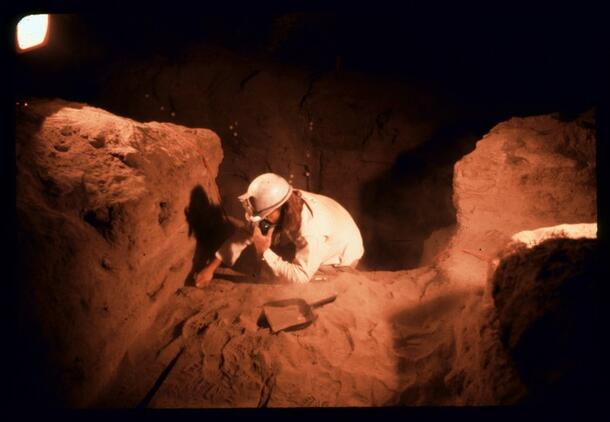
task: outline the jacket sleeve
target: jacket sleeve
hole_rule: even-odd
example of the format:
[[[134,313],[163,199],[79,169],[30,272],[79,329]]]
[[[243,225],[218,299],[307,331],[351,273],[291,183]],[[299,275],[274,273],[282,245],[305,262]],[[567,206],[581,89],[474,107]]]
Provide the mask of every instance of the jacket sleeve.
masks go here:
[[[267,249],[263,254],[263,258],[275,276],[291,283],[305,283],[309,282],[321,264],[323,255],[323,243],[321,238],[317,236],[309,236],[300,239],[297,245],[297,250],[293,262],[287,262],[270,249]]]
[[[251,234],[244,228],[237,228],[233,234],[222,244],[215,254],[215,256],[228,266],[233,266],[245,248],[252,243]]]

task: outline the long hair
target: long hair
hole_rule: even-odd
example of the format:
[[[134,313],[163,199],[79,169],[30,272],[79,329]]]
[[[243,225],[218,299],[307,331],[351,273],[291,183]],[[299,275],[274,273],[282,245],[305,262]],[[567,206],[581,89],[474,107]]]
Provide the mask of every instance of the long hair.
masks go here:
[[[294,190],[287,202],[282,207],[282,215],[279,229],[283,232],[292,236],[301,229],[301,214],[303,206],[303,200],[300,191]]]

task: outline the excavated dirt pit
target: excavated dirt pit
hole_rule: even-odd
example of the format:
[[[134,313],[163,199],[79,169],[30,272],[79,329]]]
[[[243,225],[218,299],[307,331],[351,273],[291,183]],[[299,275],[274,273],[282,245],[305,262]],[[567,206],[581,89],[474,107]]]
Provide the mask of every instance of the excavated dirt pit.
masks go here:
[[[516,118],[500,124],[476,144],[476,149],[454,165],[453,200],[457,215],[456,228],[433,234],[424,249],[428,265],[404,271],[380,271],[323,269],[306,285],[265,284],[225,268],[205,289],[192,288],[192,278],[221,242],[230,219],[221,213],[221,195],[215,181],[223,154],[219,137],[212,131],[156,122],[140,123],[90,106],[58,100],[39,100],[20,110],[17,131],[17,199],[22,303],[28,330],[40,342],[39,352],[49,360],[43,376],[65,405],[82,407],[269,407],[508,404],[523,401],[535,388],[504,341],[501,296],[527,290],[517,282],[499,296],[494,271],[509,242],[531,243],[537,232],[528,232],[515,241],[514,233],[563,224],[543,233],[538,240],[559,237],[595,237],[596,227],[585,225],[585,232],[571,231],[579,223],[596,222],[594,136],[590,112],[566,122],[555,115]],[[335,294],[338,299],[315,310],[317,321],[303,330],[272,333],[260,317],[264,302],[299,297],[310,303]],[[536,290],[536,282],[523,275],[522,281]]]

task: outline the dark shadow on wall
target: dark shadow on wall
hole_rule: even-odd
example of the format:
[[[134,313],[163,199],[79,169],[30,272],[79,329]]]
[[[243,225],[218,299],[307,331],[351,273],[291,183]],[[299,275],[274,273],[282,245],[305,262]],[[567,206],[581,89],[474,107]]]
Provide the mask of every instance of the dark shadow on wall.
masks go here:
[[[364,219],[360,223],[366,252],[363,258],[363,266],[370,269],[394,270],[415,268],[419,265],[425,241],[433,231],[452,225],[456,223],[456,212],[453,202],[453,165],[466,154],[473,150],[477,141],[499,120],[495,118],[478,121],[469,121],[442,128],[429,140],[412,149],[400,153],[391,168],[374,179],[362,185],[360,192],[360,209]]]
[[[211,259],[224,240],[230,236],[234,228],[228,220],[220,206],[210,202],[207,194],[201,185],[197,185],[192,189],[189,204],[185,211],[185,215],[189,228],[188,235],[196,238],[196,247],[192,262],[192,267],[185,281],[185,286],[194,286],[194,275],[201,270]]]
[[[53,282],[63,282],[56,273],[46,273],[47,267],[40,262],[41,253],[49,246],[43,243],[39,233],[34,232],[35,225],[27,219],[29,215],[15,206],[15,223],[16,257],[13,281],[4,292],[9,301],[8,314],[13,316],[15,321],[9,325],[8,337],[12,340],[7,356],[8,367],[8,379],[5,384],[10,386],[7,403],[24,408],[39,407],[65,407],[70,405],[59,375],[61,366],[58,362],[57,356],[53,356],[49,340],[41,322],[40,307],[34,293],[48,286],[49,279]],[[45,108],[32,106],[40,100],[31,98],[28,105],[21,102],[15,106],[15,144],[16,148],[15,163],[16,167],[30,165],[27,155],[23,155],[32,141],[30,135],[35,136],[44,124],[45,119],[65,107],[82,108],[81,105],[60,100],[46,103]],[[46,188],[52,191],[57,186],[47,185]],[[39,181],[44,184],[42,177]]]
[[[480,298],[480,289],[465,289],[449,292],[398,312],[390,319],[394,332],[394,348],[397,358],[397,372],[401,385],[396,397],[390,405],[452,405],[460,390],[445,381],[456,353],[453,321],[460,316],[460,312],[468,301]]]
[[[189,236],[195,236],[196,242],[196,247],[192,262],[192,266],[185,280],[185,286],[194,286],[195,276],[212,258],[223,242],[233,234],[235,230],[245,228],[245,222],[227,216],[221,206],[210,203],[208,196],[201,185],[197,185],[191,192],[191,196],[189,204],[185,211],[185,216],[189,226]],[[262,282],[257,279],[259,272],[259,262],[253,247],[249,245],[231,268],[239,274],[235,275],[218,274],[218,278],[236,282]],[[286,261],[292,261],[295,254],[295,248],[293,244],[282,243],[271,248]]]
[[[9,325],[11,343],[14,347],[9,347],[10,362],[8,366],[9,378],[6,382],[9,387],[9,398],[6,402],[14,406],[53,407],[59,408],[69,406],[69,402],[62,391],[58,375],[60,365],[51,353],[52,351],[35,308],[37,304],[28,297],[28,292],[35,291],[35,285],[40,281],[32,262],[32,257],[40,253],[35,237],[21,228],[23,222],[19,222],[17,228],[17,262],[15,266],[14,295],[8,292],[15,310],[13,314],[17,322]]]

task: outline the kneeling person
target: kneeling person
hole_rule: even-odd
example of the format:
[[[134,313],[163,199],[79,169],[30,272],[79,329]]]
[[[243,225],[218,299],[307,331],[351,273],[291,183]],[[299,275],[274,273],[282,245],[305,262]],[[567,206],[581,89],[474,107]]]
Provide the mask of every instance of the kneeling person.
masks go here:
[[[359,229],[348,211],[332,198],[322,195],[295,189],[282,177],[273,173],[265,173],[255,178],[249,186],[247,192],[239,197],[246,212],[246,220],[251,223],[251,231],[239,229],[225,241],[216,253],[214,259],[197,275],[196,286],[201,287],[207,284],[220,264],[233,266],[245,248],[253,243],[258,257],[265,264],[276,279],[288,282],[301,283],[308,283],[321,265],[326,265],[355,267],[364,252],[363,242]],[[272,243],[279,236],[283,236],[296,246],[295,258],[290,263],[277,255],[270,247]]]

